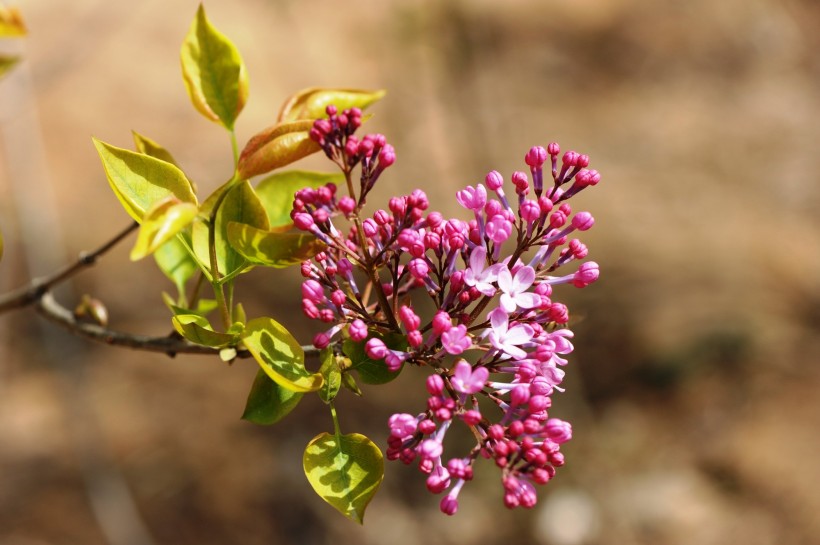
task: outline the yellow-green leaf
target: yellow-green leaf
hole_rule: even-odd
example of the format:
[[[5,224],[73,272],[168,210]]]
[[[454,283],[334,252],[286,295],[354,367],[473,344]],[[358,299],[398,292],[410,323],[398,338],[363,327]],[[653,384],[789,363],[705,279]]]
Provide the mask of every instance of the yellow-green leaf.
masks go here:
[[[317,239],[314,235],[300,232],[289,232],[283,233],[260,230],[248,225],[233,222],[228,225],[227,235],[229,243],[236,252],[252,264],[277,268],[283,268],[298,264],[311,258],[324,249],[326,245]]]
[[[181,48],[181,59],[183,79],[190,98],[195,108],[207,118],[220,123],[229,130],[233,130],[233,126],[247,99],[248,91],[248,82],[245,66],[237,49],[231,41],[208,22],[203,6],[201,4]]]
[[[297,392],[317,391],[323,385],[323,379],[320,373],[310,373],[304,366],[304,351],[296,340],[283,326],[271,318],[261,317],[248,322],[242,335],[243,344],[249,350],[265,373],[282,387]]]
[[[261,425],[270,425],[279,421],[292,411],[302,398],[304,394],[284,388],[271,379],[263,370],[259,368],[248,397],[242,419]]]
[[[198,269],[197,264],[180,237],[184,237],[190,247],[190,233],[186,232],[170,239],[160,246],[153,254],[156,262],[161,271],[174,283],[181,297],[185,297],[185,287],[188,280],[195,274]]]
[[[109,184],[125,209],[136,221],[141,222],[146,211],[159,201],[174,196],[181,202],[197,204],[197,200],[185,175],[174,165],[147,155],[109,145],[96,139],[92,139],[101,159]]]
[[[320,397],[325,403],[329,403],[336,397],[341,386],[342,377],[342,373],[337,361],[336,356],[331,348],[325,348],[320,353],[320,358],[321,366],[318,372],[324,377],[324,384],[318,393]]]
[[[238,172],[241,177],[246,179],[287,165],[320,150],[320,146],[309,138],[309,132],[314,122],[309,120],[277,124],[264,130],[252,137],[246,145],[240,155],[237,167]]]
[[[138,152],[164,161],[173,164],[179,168],[179,165],[169,151],[155,141],[133,130],[132,131],[133,138],[135,143],[135,147]]]
[[[194,314],[181,314],[172,317],[172,323],[177,332],[189,341],[198,344],[216,348],[221,348],[238,343],[239,336],[234,334],[214,332],[208,320],[202,316]]]
[[[135,244],[129,257],[133,261],[139,260],[152,253],[186,227],[191,224],[198,212],[198,208],[195,204],[181,202],[172,197],[158,202],[148,210],[143,218]]]
[[[224,197],[217,211],[215,226],[215,243],[218,267],[221,276],[233,276],[245,270],[249,265],[246,259],[233,248],[228,240],[228,225],[233,222],[244,224],[265,231],[269,230],[269,224],[266,213],[257,195],[247,180],[226,189],[227,193]],[[193,226],[193,246],[199,260],[210,265],[209,246],[208,238],[210,226],[204,222],[196,222]],[[215,205],[210,197],[201,208],[208,208],[212,210]]]
[[[14,7],[7,7],[0,5],[0,37],[2,38],[23,36],[27,34],[27,30],[21,14],[18,8]]]
[[[290,228],[293,224],[290,214],[293,206],[294,194],[299,190],[307,187],[316,188],[332,183],[338,186],[346,183],[343,173],[327,173],[299,170],[290,170],[272,174],[260,181],[256,187],[256,191],[268,215],[269,221],[272,229]]]
[[[278,117],[279,123],[307,119],[311,120],[326,117],[326,107],[331,104],[335,105],[340,112],[346,109],[355,107],[363,109],[382,98],[387,92],[383,90],[367,91],[368,90],[350,89],[308,88],[293,95],[283,104]]]
[[[324,500],[347,517],[361,524],[367,506],[379,488],[384,474],[384,466],[383,455],[377,446],[365,436],[360,434],[332,435],[325,432],[314,438],[308,445],[303,455],[303,467],[307,478],[316,493]]]

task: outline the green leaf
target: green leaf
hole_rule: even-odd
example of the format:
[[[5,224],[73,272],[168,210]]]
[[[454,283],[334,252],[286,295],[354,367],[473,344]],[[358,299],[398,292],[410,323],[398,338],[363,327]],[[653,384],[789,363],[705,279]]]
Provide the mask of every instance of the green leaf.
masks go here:
[[[311,258],[324,249],[326,245],[310,234],[298,232],[281,233],[265,231],[243,224],[233,222],[228,225],[227,233],[229,242],[232,248],[252,264],[277,268],[283,268],[300,263]]]
[[[293,95],[283,104],[279,114],[278,121],[283,122],[307,119],[311,120],[326,117],[326,107],[331,104],[335,105],[340,112],[346,109],[356,107],[362,109],[379,100],[387,93],[383,90],[370,91],[351,89],[307,88]]]
[[[181,48],[181,59],[183,79],[190,98],[195,108],[207,118],[220,123],[229,130],[233,130],[235,120],[243,108],[248,96],[248,83],[246,70],[238,50],[228,38],[211,25],[206,16],[203,6],[200,4],[198,11]]]
[[[256,376],[249,394],[244,412],[241,418],[256,424],[265,425],[270,425],[279,421],[292,411],[302,398],[304,394],[284,388],[271,379],[263,370],[259,369]]]
[[[366,355],[365,348],[365,342],[356,342],[348,339],[343,342],[342,349],[343,353],[351,359],[351,369],[357,371],[362,382],[369,384],[376,385],[388,383],[399,376],[403,367],[395,372],[389,371],[384,361],[379,361],[373,360]],[[406,340],[402,335],[377,335],[390,348],[394,350],[405,350],[407,346]]]
[[[244,181],[225,190],[229,191],[225,196],[217,212],[215,227],[215,243],[218,268],[220,273],[223,277],[234,276],[247,269],[249,265],[246,259],[231,246],[228,239],[228,226],[233,222],[247,225],[265,231],[269,230],[269,225],[266,213],[258,197],[248,181]],[[193,246],[199,260],[203,263],[210,264],[209,246],[209,225],[205,222],[196,222],[193,226]],[[200,209],[208,208],[212,200],[210,196]]]
[[[341,385],[342,375],[333,350],[329,348],[326,348],[321,351],[320,356],[321,366],[318,372],[324,377],[324,383],[322,387],[318,392],[321,399],[326,403],[330,403],[337,395]]]
[[[130,260],[136,261],[152,253],[165,243],[191,224],[198,212],[198,207],[191,203],[181,203],[175,198],[169,198],[158,202],[147,211],[141,224],[135,244],[130,254]]]
[[[278,124],[268,128],[252,137],[245,146],[240,155],[237,167],[237,171],[241,177],[246,179],[287,165],[320,150],[319,144],[310,139],[309,132],[313,124],[310,120],[298,121]]]
[[[283,326],[271,318],[261,317],[248,322],[242,335],[242,340],[245,346],[251,353],[268,376],[284,388],[297,392],[317,391],[323,385],[323,379],[320,373],[310,373],[304,366],[304,351],[296,340]]]
[[[171,296],[164,292],[162,294],[163,301],[172,313],[174,315],[183,315],[194,314],[204,318],[219,307],[217,303],[214,299],[197,299],[196,309],[191,309],[178,305]]]
[[[343,173],[326,173],[298,170],[290,170],[272,174],[259,182],[255,189],[267,213],[269,220],[272,229],[290,228],[293,224],[290,214],[293,206],[294,194],[299,190],[307,187],[316,188],[332,183],[338,186],[346,183]]]
[[[347,372],[342,372],[342,385],[347,389],[356,395],[362,397],[363,393],[356,383],[351,373]]]
[[[238,343],[238,335],[234,334],[215,332],[207,319],[202,316],[195,314],[180,314],[172,317],[172,323],[177,332],[186,339],[194,343],[217,348],[221,348]]]
[[[153,255],[157,264],[160,269],[176,286],[180,296],[184,296],[187,281],[196,273],[199,267],[180,237],[187,238],[190,247],[190,233],[181,233],[170,239],[157,248]]]
[[[146,211],[159,201],[173,196],[182,202],[196,204],[197,200],[191,189],[191,185],[181,170],[169,163],[143,154],[112,146],[96,139],[92,139],[100,157],[108,180],[114,192],[126,210],[136,221],[141,222]]]
[[[303,467],[308,480],[316,493],[323,499],[348,518],[362,524],[365,509],[379,488],[384,474],[384,463],[382,454],[378,447],[363,434],[349,434],[336,436],[326,433],[322,433],[314,438],[308,445],[303,456]]]
[[[132,131],[132,135],[134,140],[136,151],[142,154],[156,158],[172,164],[179,168],[179,166],[169,151],[155,141],[133,130]]]

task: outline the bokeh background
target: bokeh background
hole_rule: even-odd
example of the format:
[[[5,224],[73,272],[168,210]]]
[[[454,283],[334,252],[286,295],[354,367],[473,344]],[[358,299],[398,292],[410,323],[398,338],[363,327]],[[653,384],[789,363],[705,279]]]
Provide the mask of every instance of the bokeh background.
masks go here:
[[[386,133],[399,157],[370,203],[419,186],[445,214],[459,214],[453,192],[496,168],[508,178],[530,146],[555,141],[589,155],[604,181],[575,204],[593,212],[598,224],[583,237],[603,271],[601,281],[586,290],[562,290],[575,315],[576,349],[553,414],[573,421],[576,438],[566,446],[567,465],[543,491],[533,511],[505,511],[495,469],[486,464],[462,494],[458,516],[443,517],[417,471],[392,462],[362,528],[346,520],[313,495],[301,471],[301,451],[314,435],[332,426],[319,400],[305,400],[285,423],[266,429],[239,420],[255,370],[251,360],[228,366],[214,359],[191,356],[174,359],[89,344],[66,336],[27,309],[0,316],[0,542],[9,545],[80,544],[376,544],[525,543],[559,545],[610,544],[812,544],[820,542],[820,219],[820,153],[815,152],[820,135],[820,4],[812,0],[554,0],[210,1],[206,5],[210,19],[239,46],[249,70],[252,95],[236,127],[241,141],[272,122],[284,97],[314,85],[388,89],[368,129]],[[26,62],[0,83],[0,227],[6,239],[0,286],[5,292],[95,246],[129,223],[109,189],[89,137],[129,148],[132,128],[166,145],[204,192],[215,188],[230,175],[229,137],[190,107],[179,73],[178,51],[197,1],[19,0],[31,34],[24,41],[0,45],[23,54]],[[173,288],[148,260],[131,265],[126,242],[59,293],[67,305],[86,292],[106,302],[114,329],[160,335],[171,329],[159,292]],[[420,408],[423,377],[407,372],[395,384],[339,400],[343,429],[364,432],[383,447],[388,414]],[[300,317],[296,271],[256,271],[241,292],[252,314],[271,314],[308,340],[316,327]]]

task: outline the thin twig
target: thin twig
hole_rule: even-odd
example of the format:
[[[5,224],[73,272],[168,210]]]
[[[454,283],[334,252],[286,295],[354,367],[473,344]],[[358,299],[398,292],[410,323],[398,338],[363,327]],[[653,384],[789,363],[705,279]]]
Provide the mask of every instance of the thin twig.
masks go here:
[[[136,221],[129,226],[99,248],[90,253],[82,252],[76,262],[68,265],[43,278],[34,279],[26,286],[8,293],[0,297],[0,313],[30,305],[36,302],[54,286],[66,280],[84,269],[93,265],[97,259],[112,248],[140,226]]]

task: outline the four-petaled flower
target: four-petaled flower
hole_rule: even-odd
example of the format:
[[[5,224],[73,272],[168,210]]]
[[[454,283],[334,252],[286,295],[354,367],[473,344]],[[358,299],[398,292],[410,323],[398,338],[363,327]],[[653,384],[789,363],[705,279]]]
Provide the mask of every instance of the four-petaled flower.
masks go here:
[[[470,364],[461,358],[456,364],[453,369],[453,374],[451,381],[453,387],[457,392],[470,395],[481,391],[486,383],[489,373],[487,367],[478,367],[473,370]]]
[[[469,348],[472,344],[472,340],[467,334],[467,329],[465,325],[461,324],[442,333],[441,338],[441,342],[444,350],[450,354],[455,355],[460,354]]]
[[[474,287],[481,293],[487,296],[493,296],[496,292],[496,288],[491,284],[497,280],[499,270],[505,266],[502,264],[496,264],[486,268],[486,258],[487,254],[486,249],[482,246],[478,246],[471,252],[469,261],[470,265],[464,272],[464,282],[469,286]]]
[[[534,335],[534,331],[532,327],[526,324],[517,324],[509,328],[509,316],[500,306],[489,313],[488,318],[490,319],[491,327],[488,332],[488,337],[490,342],[495,349],[509,357],[518,360],[525,358],[528,354],[519,346],[530,341]]]
[[[541,300],[538,294],[526,291],[532,286],[535,279],[535,270],[529,266],[523,266],[513,276],[509,269],[505,267],[499,271],[497,280],[499,289],[503,292],[500,298],[500,304],[504,311],[510,314],[515,311],[518,306],[524,309],[537,308],[540,304]]]

